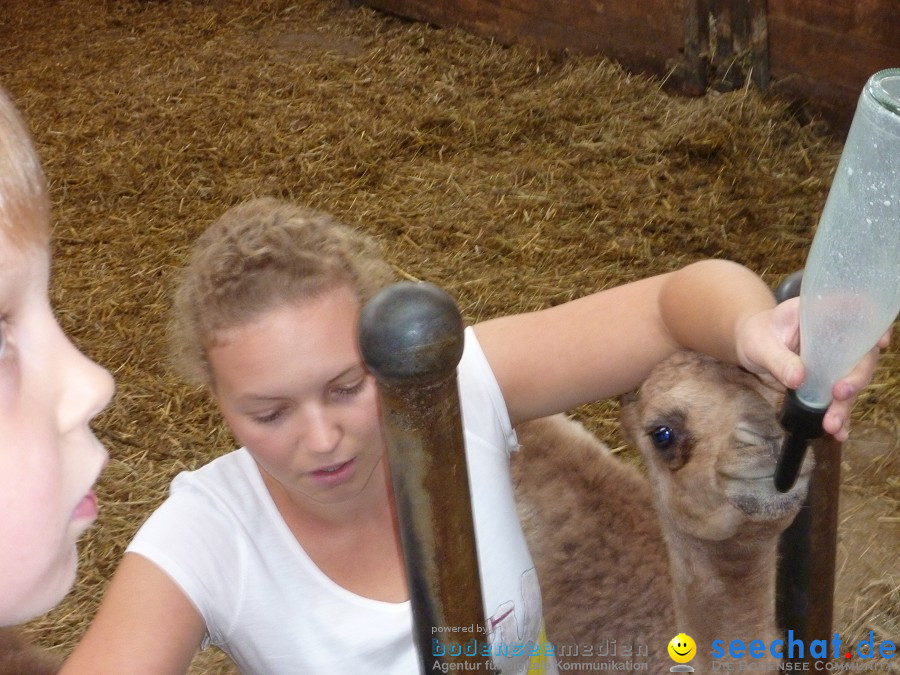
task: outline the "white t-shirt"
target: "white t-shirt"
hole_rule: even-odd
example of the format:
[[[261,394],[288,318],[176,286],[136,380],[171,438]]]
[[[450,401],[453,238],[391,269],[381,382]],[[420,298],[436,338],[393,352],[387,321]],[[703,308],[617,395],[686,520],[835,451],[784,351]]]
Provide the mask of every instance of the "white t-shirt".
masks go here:
[[[414,643],[410,602],[390,603],[361,597],[335,584],[309,558],[283,520],[265,486],[257,466],[246,449],[238,449],[195,471],[180,473],[171,484],[170,496],[147,520],[127,549],[148,558],[168,574],[195,606],[207,626],[203,647],[211,643],[228,652],[243,672],[264,675],[357,675],[362,672],[382,675],[413,675],[419,672],[419,660]],[[558,671],[543,632],[541,602],[536,573],[518,520],[509,472],[509,452],[518,446],[499,387],[470,327],[458,375],[483,596],[493,659],[504,675]],[[474,636],[484,650],[484,635],[461,634],[459,642],[465,646]]]

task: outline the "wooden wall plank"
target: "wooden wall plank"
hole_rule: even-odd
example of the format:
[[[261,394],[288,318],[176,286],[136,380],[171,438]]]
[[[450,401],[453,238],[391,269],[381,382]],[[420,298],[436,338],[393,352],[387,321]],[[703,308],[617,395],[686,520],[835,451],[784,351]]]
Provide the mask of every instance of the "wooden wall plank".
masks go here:
[[[699,95],[706,87],[705,73],[699,72],[707,45],[702,34],[690,35],[691,26],[702,28],[703,16],[693,17],[690,9],[723,12],[730,6],[744,13],[747,2],[752,23],[750,39],[754,68],[754,80],[764,88],[769,80],[776,91],[815,101],[819,112],[840,129],[846,129],[867,76],[885,67],[900,67],[900,0],[638,0],[363,0],[367,5],[400,15],[444,26],[454,26],[505,44],[523,43],[546,49],[599,53],[618,61],[627,69],[663,76],[678,64],[687,90]],[[744,46],[745,34],[738,35],[737,51]],[[768,60],[762,43],[768,36]]]
[[[854,2],[829,0],[770,0],[768,5],[769,17],[774,16],[812,26],[823,27],[834,32],[847,32],[853,27],[854,7]]]
[[[568,49],[579,52],[604,54],[613,58],[629,69],[663,75],[667,69],[666,59],[678,59],[682,45],[681,25],[682,17],[681,3],[668,0],[644,0],[638,3],[589,0],[457,0],[441,2],[426,0],[366,0],[366,4],[381,10],[440,25],[458,27],[484,37],[490,37],[504,44],[526,44],[551,50]]]
[[[833,121],[838,129],[845,131],[851,121],[858,97],[868,77],[879,70],[890,67],[900,67],[900,3],[895,0],[859,0],[854,3],[833,3],[826,0],[769,0],[768,26],[770,67],[775,89],[789,95],[812,100],[824,117]],[[809,6],[820,7],[823,13],[809,17]]]

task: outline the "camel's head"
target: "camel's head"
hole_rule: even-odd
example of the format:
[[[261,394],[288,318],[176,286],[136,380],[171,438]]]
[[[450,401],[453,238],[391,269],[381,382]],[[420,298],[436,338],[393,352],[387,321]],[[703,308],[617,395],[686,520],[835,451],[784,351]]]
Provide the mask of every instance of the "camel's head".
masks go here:
[[[795,487],[785,494],[774,488],[773,477],[783,435],[774,410],[784,392],[744,370],[692,352],[680,352],[656,367],[637,393],[622,399],[622,422],[625,435],[644,457],[657,502],[664,516],[681,532],[702,539],[719,541],[729,538],[752,522],[762,527],[763,531],[782,530],[793,520],[805,497],[812,460],[809,452]]]

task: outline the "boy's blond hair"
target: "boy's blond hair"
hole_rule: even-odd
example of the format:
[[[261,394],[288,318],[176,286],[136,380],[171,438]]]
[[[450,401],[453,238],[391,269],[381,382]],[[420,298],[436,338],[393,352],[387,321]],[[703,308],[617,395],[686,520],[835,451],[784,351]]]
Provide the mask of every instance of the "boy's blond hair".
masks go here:
[[[26,126],[16,108],[5,91],[0,87],[0,227],[1,243],[7,242],[20,249],[36,246],[47,246],[49,242],[49,217],[50,209],[45,180],[39,159]]]
[[[382,257],[375,241],[363,233],[335,221],[328,215],[269,198],[251,200],[228,210],[197,239],[176,291],[170,339],[176,366],[193,383],[213,385],[207,352],[222,331],[245,324],[271,309],[313,298],[336,286],[347,285],[363,303],[394,280],[394,273]]]

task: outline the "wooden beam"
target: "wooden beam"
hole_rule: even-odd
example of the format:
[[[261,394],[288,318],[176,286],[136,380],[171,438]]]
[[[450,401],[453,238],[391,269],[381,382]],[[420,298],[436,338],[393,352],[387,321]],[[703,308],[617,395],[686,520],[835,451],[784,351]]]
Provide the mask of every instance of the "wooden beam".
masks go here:
[[[684,54],[682,69],[678,74],[683,89],[686,93],[697,96],[701,95],[706,91],[708,80],[710,46],[709,41],[709,19],[710,11],[709,0],[685,0],[683,20]]]

